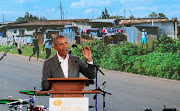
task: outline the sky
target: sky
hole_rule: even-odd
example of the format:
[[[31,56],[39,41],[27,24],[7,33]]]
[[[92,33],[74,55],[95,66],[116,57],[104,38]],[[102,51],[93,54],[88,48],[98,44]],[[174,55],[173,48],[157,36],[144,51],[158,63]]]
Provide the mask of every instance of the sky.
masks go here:
[[[19,17],[24,17],[26,11],[27,12],[28,12],[39,17],[43,16],[49,20],[59,20],[61,19],[60,12],[60,1],[61,3],[62,9],[64,12],[64,19],[96,19],[96,18],[101,16],[101,12],[106,8],[110,16],[120,15],[128,18],[131,14],[136,18],[141,17],[146,17],[153,12],[159,13],[163,13],[170,19],[177,17],[179,21],[180,19],[180,0],[0,0],[0,22],[3,22],[3,14],[4,16],[4,21],[15,21]]]

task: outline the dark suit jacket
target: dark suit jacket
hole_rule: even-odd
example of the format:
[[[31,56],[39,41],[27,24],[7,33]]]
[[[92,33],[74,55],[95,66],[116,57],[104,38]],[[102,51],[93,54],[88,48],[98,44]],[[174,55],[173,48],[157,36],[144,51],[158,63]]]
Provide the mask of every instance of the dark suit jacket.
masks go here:
[[[57,54],[56,55],[49,59],[44,62],[42,73],[42,82],[41,84],[42,90],[49,90],[51,89],[48,81],[46,80],[49,78],[63,78],[65,77],[61,67],[58,59]],[[78,78],[79,76],[79,72],[80,72],[86,77],[90,79],[94,79],[95,77],[95,66],[93,65],[88,64],[88,66],[86,65],[85,64],[78,56],[75,56],[69,55],[68,64],[69,68],[68,69],[68,78]]]

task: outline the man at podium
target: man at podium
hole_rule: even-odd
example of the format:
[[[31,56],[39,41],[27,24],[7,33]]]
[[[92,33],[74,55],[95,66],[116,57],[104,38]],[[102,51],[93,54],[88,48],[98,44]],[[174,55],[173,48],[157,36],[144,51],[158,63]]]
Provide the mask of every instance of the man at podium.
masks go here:
[[[53,47],[56,51],[57,49],[57,54],[51,58],[47,59],[44,63],[42,71],[42,82],[41,84],[42,90],[49,90],[51,89],[48,81],[46,80],[49,78],[78,78],[79,76],[79,72],[80,72],[86,77],[90,79],[94,79],[95,77],[95,67],[93,64],[92,56],[90,48],[88,46],[84,46],[83,50],[82,52],[84,57],[87,59],[88,65],[87,65],[77,56],[75,56],[68,54],[68,44],[67,40],[64,36],[60,35],[58,35],[53,39],[54,45]]]

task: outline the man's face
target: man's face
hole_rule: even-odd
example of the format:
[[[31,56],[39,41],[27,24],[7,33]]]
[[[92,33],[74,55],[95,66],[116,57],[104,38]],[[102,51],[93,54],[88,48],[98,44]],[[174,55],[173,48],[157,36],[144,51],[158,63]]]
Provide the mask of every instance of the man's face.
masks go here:
[[[54,49],[58,51],[58,53],[61,57],[65,58],[68,53],[68,43],[66,38],[61,38],[57,39],[54,46],[53,47]]]

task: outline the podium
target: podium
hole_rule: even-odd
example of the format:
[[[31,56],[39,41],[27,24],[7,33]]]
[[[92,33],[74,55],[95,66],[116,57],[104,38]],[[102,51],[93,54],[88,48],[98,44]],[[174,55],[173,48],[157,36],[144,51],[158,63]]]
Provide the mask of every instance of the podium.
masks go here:
[[[51,86],[51,91],[36,91],[35,93],[39,94],[40,93],[51,93],[53,98],[66,97],[83,97],[85,93],[86,94],[93,94],[100,93],[100,91],[96,90],[89,91],[85,91],[85,87],[89,85],[88,82],[88,78],[48,78],[48,80]]]

